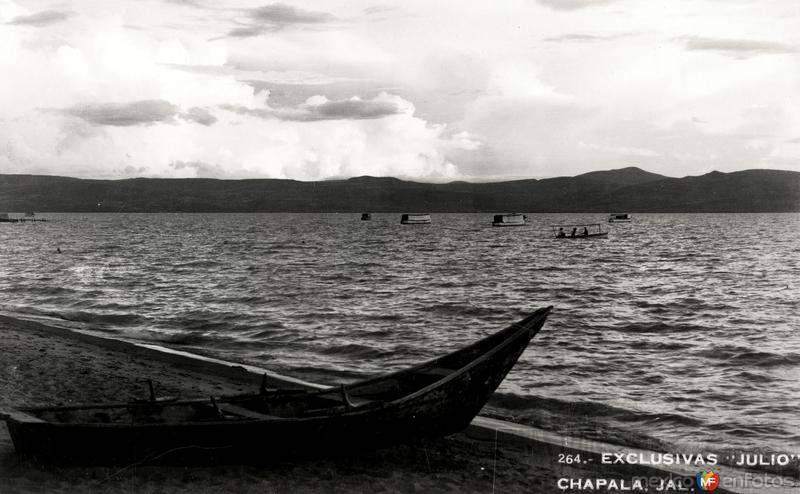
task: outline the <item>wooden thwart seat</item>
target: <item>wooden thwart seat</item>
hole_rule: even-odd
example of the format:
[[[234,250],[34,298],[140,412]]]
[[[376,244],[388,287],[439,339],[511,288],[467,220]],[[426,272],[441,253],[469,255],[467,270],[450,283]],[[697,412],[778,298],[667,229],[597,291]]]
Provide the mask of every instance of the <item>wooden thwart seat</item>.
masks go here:
[[[224,414],[230,414],[248,418],[261,420],[264,419],[273,419],[277,418],[276,416],[265,414],[245,408],[238,406],[226,403],[221,403],[219,409]]]

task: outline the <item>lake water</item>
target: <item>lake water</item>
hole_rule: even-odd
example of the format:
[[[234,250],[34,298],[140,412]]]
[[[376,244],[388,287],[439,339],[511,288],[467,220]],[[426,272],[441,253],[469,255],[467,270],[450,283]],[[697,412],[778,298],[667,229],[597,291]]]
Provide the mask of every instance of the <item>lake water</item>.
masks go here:
[[[255,364],[282,373],[326,383],[345,382],[412,364],[467,344],[542,306],[556,306],[550,318],[491,402],[491,412],[567,434],[599,438],[626,444],[648,444],[682,452],[689,448],[737,449],[800,453],[800,296],[800,214],[641,214],[630,224],[603,224],[611,233],[604,239],[555,240],[549,224],[604,221],[605,215],[529,214],[529,227],[492,228],[490,214],[435,214],[431,226],[400,226],[398,214],[373,214],[373,221],[359,221],[359,214],[119,214],[44,214],[48,223],[0,224],[0,312],[42,318],[54,324]]]

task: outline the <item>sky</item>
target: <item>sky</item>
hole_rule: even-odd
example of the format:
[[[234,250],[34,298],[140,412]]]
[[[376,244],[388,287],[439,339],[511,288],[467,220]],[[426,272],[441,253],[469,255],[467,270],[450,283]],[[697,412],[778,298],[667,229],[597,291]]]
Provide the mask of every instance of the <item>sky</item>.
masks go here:
[[[112,0],[0,0],[0,173],[48,174],[88,178],[171,177],[329,179],[368,175],[436,182],[457,180],[484,181],[561,176],[632,166],[675,177],[758,168],[800,170],[800,3],[795,0],[667,0],[348,1]]]

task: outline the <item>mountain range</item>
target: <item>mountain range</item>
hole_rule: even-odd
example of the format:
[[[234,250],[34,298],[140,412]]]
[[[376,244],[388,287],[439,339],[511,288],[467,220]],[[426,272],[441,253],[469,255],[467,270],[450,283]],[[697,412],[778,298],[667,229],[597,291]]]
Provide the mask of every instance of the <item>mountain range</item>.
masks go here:
[[[648,172],[634,167],[592,172],[578,176],[485,183],[454,182],[446,183],[423,183],[365,176],[347,179],[310,182],[275,179],[247,179],[241,180],[140,178],[116,180],[98,180],[38,175],[0,175],[0,212],[44,211],[49,212],[513,212],[800,212],[800,172],[757,169],[727,173],[713,172],[704,175],[674,178]]]

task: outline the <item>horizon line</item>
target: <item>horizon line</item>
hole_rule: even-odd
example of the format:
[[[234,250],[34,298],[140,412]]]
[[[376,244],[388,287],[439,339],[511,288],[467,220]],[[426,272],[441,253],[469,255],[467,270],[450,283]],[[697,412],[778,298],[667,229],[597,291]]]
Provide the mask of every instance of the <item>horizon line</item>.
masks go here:
[[[173,177],[143,176],[120,178],[90,178],[61,175],[26,173],[0,173],[0,177],[5,176],[18,176],[64,178],[78,180],[101,181],[150,180],[200,180],[233,181],[268,180],[307,183],[346,181],[357,179],[375,179],[380,180],[387,179],[413,183],[442,185],[458,183],[480,184],[548,180],[562,178],[575,178],[586,175],[633,170],[640,171],[667,179],[676,179],[705,176],[711,174],[721,174],[725,175],[755,171],[765,171],[795,173],[800,173],[799,171],[770,168],[752,168],[727,172],[713,170],[697,175],[686,175],[682,177],[671,176],[649,171],[637,166],[626,167],[601,170],[595,170],[574,175],[563,175],[540,177],[495,179],[491,178],[483,180],[467,179],[457,179],[446,181],[426,181],[414,178],[399,176],[386,176],[360,175],[348,177],[332,177],[316,180],[304,180],[288,178],[260,177],[233,178],[215,177]]]

